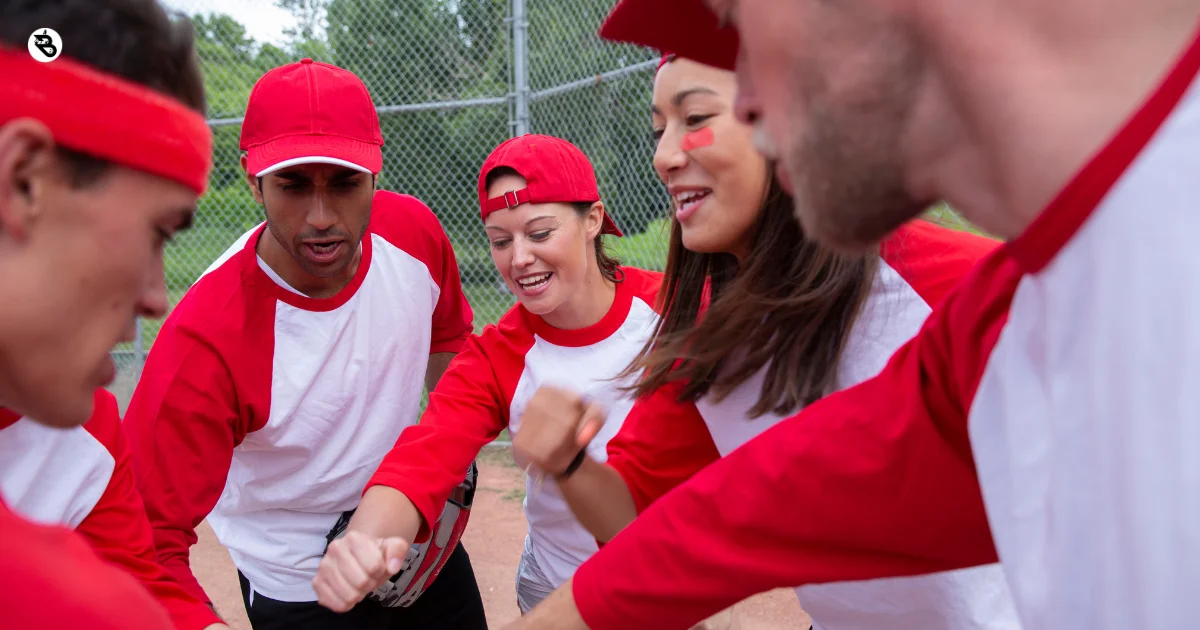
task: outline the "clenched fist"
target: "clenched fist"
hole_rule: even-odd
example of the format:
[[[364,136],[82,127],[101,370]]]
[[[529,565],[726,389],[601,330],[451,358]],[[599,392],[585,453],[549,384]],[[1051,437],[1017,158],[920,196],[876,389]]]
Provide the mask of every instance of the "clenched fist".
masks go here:
[[[520,425],[512,440],[514,454],[530,461],[547,473],[557,476],[564,472],[580,452],[598,433],[605,423],[605,411],[599,405],[590,403],[578,394],[551,386],[543,386],[536,391],[529,401],[520,419]]]
[[[319,565],[317,576],[313,580],[319,603],[332,611],[341,613],[349,610],[401,569],[410,545],[401,538],[376,538],[354,531],[347,531],[344,536],[332,541]]]

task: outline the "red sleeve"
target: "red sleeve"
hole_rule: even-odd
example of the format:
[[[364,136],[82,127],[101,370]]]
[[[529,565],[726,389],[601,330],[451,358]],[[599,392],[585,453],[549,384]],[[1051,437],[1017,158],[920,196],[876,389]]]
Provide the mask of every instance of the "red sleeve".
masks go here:
[[[35,525],[19,517],[0,501],[0,556],[3,560],[3,569],[0,573],[0,607],[6,627],[48,630],[168,630],[172,627],[170,619],[159,603],[130,576],[100,559],[79,534],[61,527]]]
[[[124,420],[140,491],[153,532],[153,538],[159,560],[191,595],[209,601],[189,567],[189,548],[197,542],[196,527],[205,519],[222,493],[230,467],[234,447],[247,434],[239,415],[231,374],[212,346],[193,332],[168,320],[153,344]]]
[[[157,560],[151,531],[141,499],[135,488],[133,473],[116,401],[111,394],[101,390],[97,393],[94,414],[85,428],[110,451],[115,461],[115,467],[107,488],[96,505],[76,529],[92,546],[102,558],[122,568],[141,582],[168,611],[178,630],[202,629],[210,625],[223,622],[205,603],[187,593]]]
[[[881,245],[881,256],[884,262],[896,270],[930,307],[936,307],[945,297],[978,262],[996,250],[1001,242],[965,231],[946,228],[924,220],[917,220],[904,225],[887,238]]]
[[[677,401],[683,385],[671,382],[637,401],[628,414],[619,431],[607,444],[608,458],[606,463],[620,474],[632,494],[637,511],[641,512],[672,489],[686,481],[706,466],[720,459],[720,455],[695,404]]]
[[[381,485],[397,489],[411,501],[425,520],[415,542],[423,542],[430,532],[428,524],[435,522],[454,488],[462,482],[471,464],[484,445],[494,440],[507,425],[507,404],[492,365],[478,338],[473,335],[460,353],[456,355],[430,396],[427,407],[419,423],[405,428],[366,486]]]
[[[900,349],[877,377],[825,398],[761,434],[663,497],[589,560],[575,573],[573,593],[583,618],[593,630],[625,629],[630,620],[662,630],[683,629],[756,593],[779,587],[927,573],[994,562],[997,558],[975,473],[967,431],[966,413],[989,351],[1004,322],[1010,290],[1006,299],[994,301],[952,293],[916,337]]]
[[[380,190],[375,193],[371,223],[371,230],[424,264],[439,290],[439,295],[432,318],[430,353],[458,353],[473,330],[473,312],[464,294],[454,248],[436,214],[425,203],[413,196]]]

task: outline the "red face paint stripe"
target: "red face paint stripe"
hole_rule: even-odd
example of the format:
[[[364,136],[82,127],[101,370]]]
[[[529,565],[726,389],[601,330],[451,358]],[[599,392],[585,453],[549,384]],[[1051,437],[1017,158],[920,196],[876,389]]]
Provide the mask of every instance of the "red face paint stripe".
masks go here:
[[[714,135],[711,128],[705,128],[700,130],[688,133],[684,135],[681,145],[681,150],[687,152],[699,148],[712,145],[714,141]]]

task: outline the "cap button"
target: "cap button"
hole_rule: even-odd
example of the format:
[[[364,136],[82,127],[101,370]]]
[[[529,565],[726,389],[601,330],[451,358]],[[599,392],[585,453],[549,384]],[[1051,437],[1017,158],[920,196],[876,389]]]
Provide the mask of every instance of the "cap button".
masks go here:
[[[313,59],[309,58],[303,58],[300,63],[307,64],[311,64],[313,63]]]

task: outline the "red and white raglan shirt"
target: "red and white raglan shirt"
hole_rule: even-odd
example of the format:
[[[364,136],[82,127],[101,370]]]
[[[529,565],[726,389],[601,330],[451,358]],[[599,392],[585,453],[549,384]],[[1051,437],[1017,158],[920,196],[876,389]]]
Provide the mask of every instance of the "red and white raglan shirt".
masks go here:
[[[427,523],[433,523],[462,473],[484,446],[507,428],[512,436],[520,431],[520,418],[530,397],[543,385],[554,385],[585,394],[609,411],[603,428],[588,447],[590,456],[604,462],[606,442],[618,431],[634,400],[620,389],[631,382],[614,378],[630,364],[653,333],[658,321],[655,302],[663,274],[623,266],[624,279],[616,284],[615,299],[600,322],[579,330],[556,329],[517,303],[494,325],[489,325],[456,356],[433,392],[420,423],[406,429],[368,484],[396,488],[412,501]],[[553,479],[538,483],[529,478],[524,506],[528,522],[528,543],[542,572],[555,588],[572,575],[576,567],[598,549],[596,542],[577,521]],[[428,525],[423,526],[418,542],[428,535]],[[518,459],[517,464],[523,468],[529,463]]]
[[[676,381],[637,401],[621,430],[608,444],[608,464],[620,473],[629,488],[639,512],[696,473],[797,411],[751,417],[749,412],[762,393],[767,366],[719,400],[707,395],[695,403],[679,401],[683,384]],[[882,245],[878,269],[871,291],[850,332],[837,369],[837,389],[853,386],[879,373],[893,352],[916,334],[935,306],[974,264],[998,245],[996,241],[918,220],[900,229]],[[818,630],[877,630],[900,627],[928,630],[1017,630],[1020,626],[999,564],[993,564],[920,576],[811,585],[796,589],[798,599]]]
[[[311,583],[327,543],[326,537],[342,513],[356,507],[365,484],[403,428],[416,422],[430,353],[457,352],[472,331],[472,312],[464,297],[452,245],[431,210],[414,197],[379,190],[375,195],[370,223],[361,243],[361,261],[350,284],[328,299],[309,298],[288,287],[256,254],[256,245],[266,226],[262,224],[239,239],[191,288],[164,323],[148,358],[125,420],[160,560],[196,595],[204,596],[188,565],[189,548],[197,541],[195,528],[206,518],[255,593],[281,601],[308,602],[317,600]]]
[[[197,629],[222,622],[207,604],[188,594],[157,561],[150,528],[135,481],[116,399],[105,390],[96,390],[93,415],[84,425],[71,428],[50,427],[0,408],[0,495],[11,511],[33,522],[76,530],[102,558],[133,576],[165,607],[179,630]]]
[[[36,524],[21,517],[0,499],[0,556],[3,560],[3,570],[0,574],[0,602],[5,628],[35,628],[43,630],[168,630],[175,627],[161,604],[129,573],[99,557],[82,535],[62,526]]]
[[[819,401],[746,443],[658,500],[576,572],[573,593],[583,617],[593,630],[624,629],[631,622],[660,629],[683,628],[755,593],[778,587],[918,575],[1000,561],[1026,630],[1170,630],[1195,627],[1200,571],[1200,262],[1195,241],[1200,228],[1200,50],[1198,38],[1144,104],[1019,237],[986,258],[936,308],[917,336],[896,353],[877,377]]]

